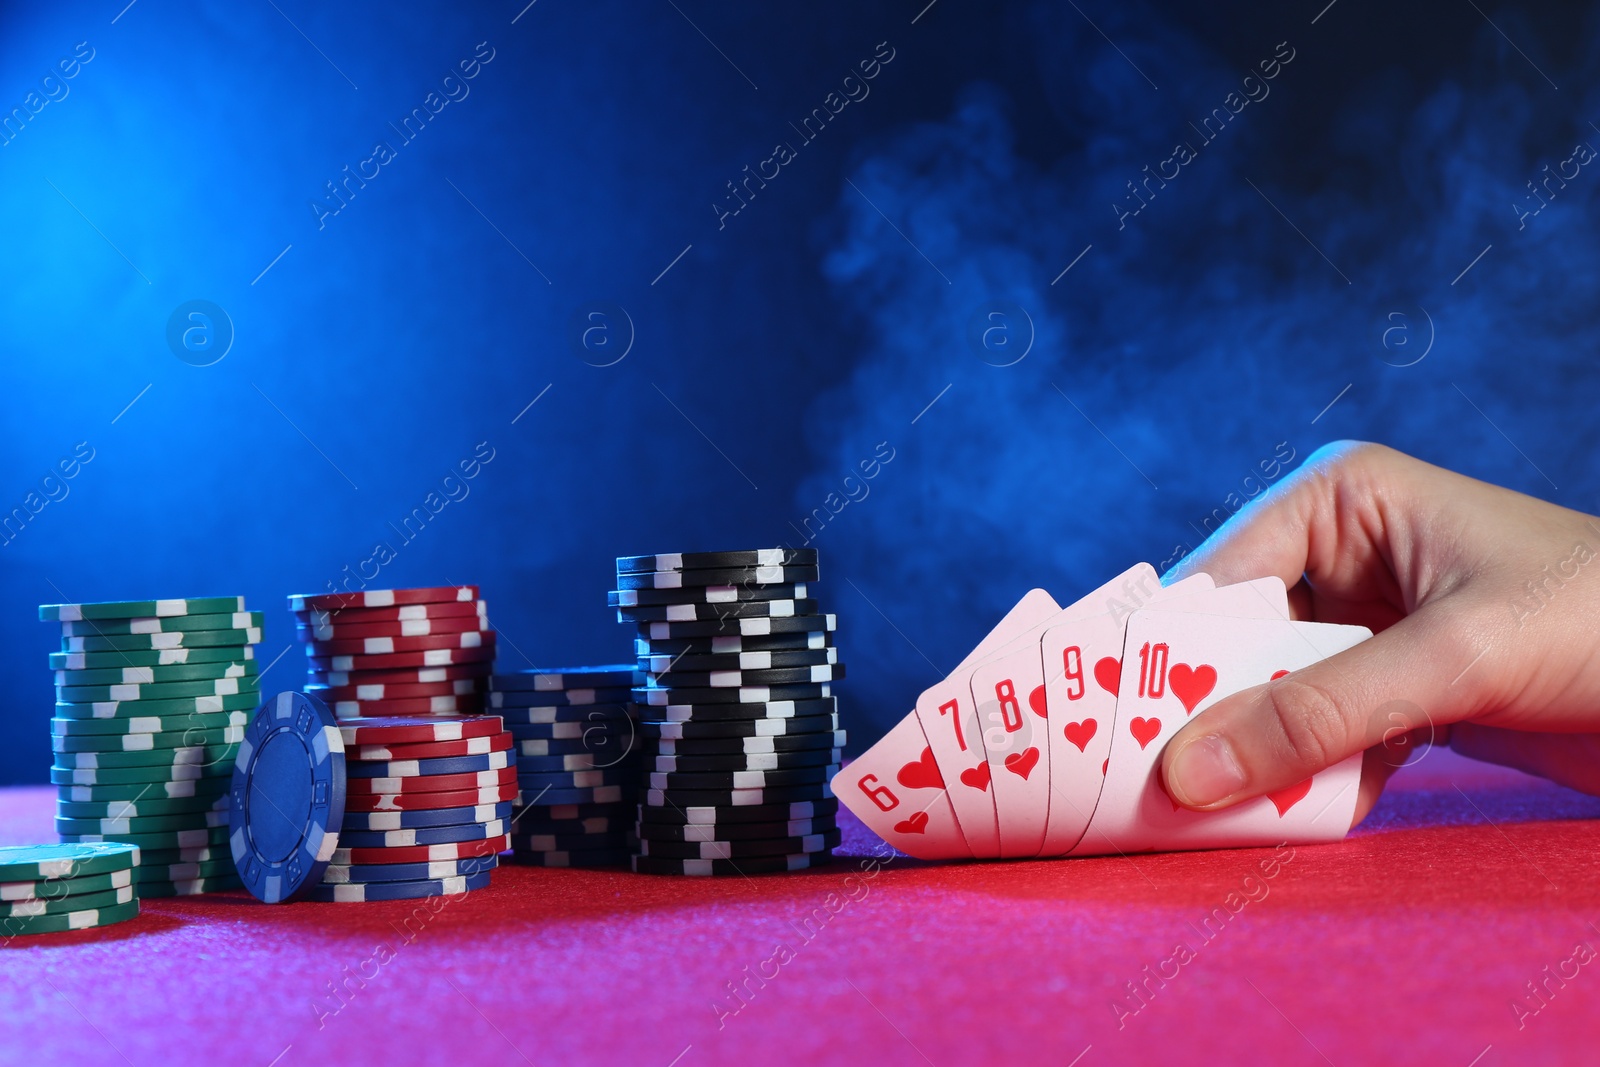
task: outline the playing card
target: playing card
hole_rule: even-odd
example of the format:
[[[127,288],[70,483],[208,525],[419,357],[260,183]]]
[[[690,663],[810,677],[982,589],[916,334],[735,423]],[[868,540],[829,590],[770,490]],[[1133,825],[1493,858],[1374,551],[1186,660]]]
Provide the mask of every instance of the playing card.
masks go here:
[[[1066,620],[1106,614],[1125,621],[1135,609],[1170,593],[1161,587],[1158,574],[1147,564],[1136,565],[1027,632],[993,656],[973,666],[970,678],[970,701],[977,711],[995,809],[1001,856],[1006,858],[1037,855],[1045,837],[1053,772],[1050,761],[1045,682],[1038,641],[1041,634]],[[1212,583],[1208,576],[1196,575],[1188,588],[1207,588]]]
[[[1132,615],[1126,630],[1108,774],[1092,819],[1072,855],[1334,841],[1346,835],[1354,812],[1361,766],[1359,753],[1297,785],[1219,812],[1195,813],[1174,805],[1161,785],[1158,770],[1161,751],[1181,727],[1223,697],[1343,651],[1371,635],[1367,628],[1271,619],[1233,618],[1173,611],[1164,605]]]
[[[993,857],[1000,855],[994,806],[989,793],[989,766],[979,737],[977,715],[971,703],[968,667],[1060,611],[1059,606],[1045,590],[1035,589],[1026,594],[944,680],[919,695],[915,713],[947,789],[958,826],[972,856]]]
[[[908,714],[879,741],[832,778],[832,789],[837,798],[885,841],[901,851],[920,859],[964,858],[972,855],[961,833],[940,772],[915,712]]]
[[[1029,663],[1020,655],[1008,656],[1018,672],[1030,670],[1029,685],[1036,676],[1043,688],[1049,772],[1044,831],[1034,855],[1063,856],[1078,842],[1089,823],[1103,784],[1115,716],[1123,634],[1132,611],[1151,604],[1185,603],[1192,594],[1213,590],[1211,577],[1201,573],[1156,590],[1143,604],[1123,602],[1113,610],[1054,623],[1045,629],[1036,648],[1028,650]],[[1237,590],[1219,599],[1223,606],[1241,599]]]

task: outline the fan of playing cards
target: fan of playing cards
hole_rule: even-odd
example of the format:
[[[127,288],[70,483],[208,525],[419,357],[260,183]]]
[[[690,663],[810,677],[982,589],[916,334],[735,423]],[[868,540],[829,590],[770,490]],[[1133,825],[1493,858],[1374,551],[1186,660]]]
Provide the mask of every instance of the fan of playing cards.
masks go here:
[[[1202,573],[1162,587],[1152,566],[1140,564],[1063,610],[1045,590],[1031,590],[946,679],[921,694],[914,711],[831,781],[834,792],[860,819],[897,849],[920,859],[1052,857],[1332,841],[1344,837],[1353,818],[1362,761],[1358,753],[1298,785],[1221,811],[1198,813],[1176,806],[1159,782],[1160,751],[1181,727],[1222,698],[1345,650],[1372,635],[1365,627],[1290,621],[1286,585],[1275,577],[1220,587]]]

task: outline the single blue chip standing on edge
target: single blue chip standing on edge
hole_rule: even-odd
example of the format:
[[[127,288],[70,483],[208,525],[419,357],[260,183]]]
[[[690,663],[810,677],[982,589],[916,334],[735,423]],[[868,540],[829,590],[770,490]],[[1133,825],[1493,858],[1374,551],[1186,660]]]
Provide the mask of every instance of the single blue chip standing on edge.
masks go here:
[[[230,849],[241,880],[254,897],[270,904],[292,900],[319,883],[336,848],[345,810],[346,770],[342,736],[337,719],[321,700],[301,692],[283,692],[263,703],[252,718],[238,751],[230,793]]]

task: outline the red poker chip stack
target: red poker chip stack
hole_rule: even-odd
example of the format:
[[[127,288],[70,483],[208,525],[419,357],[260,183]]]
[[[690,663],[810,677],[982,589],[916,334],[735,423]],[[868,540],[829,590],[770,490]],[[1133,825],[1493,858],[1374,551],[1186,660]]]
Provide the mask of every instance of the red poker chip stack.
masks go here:
[[[473,585],[290,596],[289,601],[308,659],[306,692],[320,697],[339,718],[414,715],[469,715],[483,712],[494,659],[496,635],[489,624],[486,605]]]

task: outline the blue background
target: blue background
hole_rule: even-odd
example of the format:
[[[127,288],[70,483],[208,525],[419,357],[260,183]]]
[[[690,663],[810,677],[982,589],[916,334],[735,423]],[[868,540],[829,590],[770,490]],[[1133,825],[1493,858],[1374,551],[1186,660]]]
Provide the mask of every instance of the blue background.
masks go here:
[[[114,2],[9,7],[0,24],[0,113],[11,113],[81,41],[94,57],[0,148],[0,387],[6,399],[0,509],[19,507],[56,461],[87,441],[96,457],[0,551],[5,731],[0,780],[45,779],[54,626],[35,620],[40,602],[242,593],[267,614],[266,664],[290,644],[285,593],[318,591],[359,562],[482,441],[495,457],[370,585],[481,583],[509,667],[626,659],[630,636],[604,605],[616,554],[811,543],[823,553],[822,601],[840,616],[844,706],[857,752],[897,718],[1032,584],[1069,599],[1140,558],[1167,565],[1283,467],[1329,439],[1363,437],[1584,510],[1596,509],[1597,166],[1585,166],[1533,217],[1527,184],[1600,137],[1595,24],[1567,5],[1235,4],[1184,12],[1133,3],[743,5],[677,2],[426,5]],[[190,299],[222,307],[235,337],[220,363],[192,367],[168,347],[168,317]],[[494,55],[408,145],[391,129],[483,43]],[[1209,145],[1193,129],[1275,51],[1292,57]],[[382,138],[397,154],[333,216],[311,207]],[[738,214],[718,219],[729,189],[784,141],[796,155]],[[1200,149],[1136,216],[1127,186],[1185,139]],[[857,95],[807,144],[795,127],[845,89]],[[868,482],[844,480],[883,443],[894,455]],[[269,689],[298,683],[293,649],[265,675]],[[865,84],[844,79],[876,52],[893,57]]]

